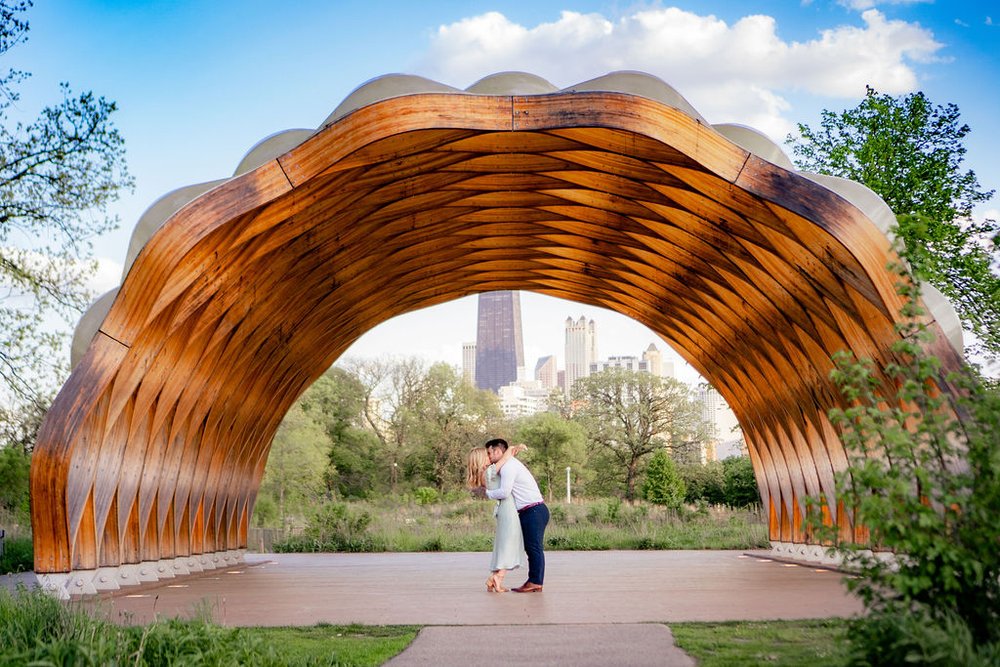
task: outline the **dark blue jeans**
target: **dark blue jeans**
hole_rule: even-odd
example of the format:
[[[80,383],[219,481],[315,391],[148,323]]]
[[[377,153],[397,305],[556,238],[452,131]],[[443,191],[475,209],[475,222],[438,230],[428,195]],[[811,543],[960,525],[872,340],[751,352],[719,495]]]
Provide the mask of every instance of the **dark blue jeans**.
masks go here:
[[[549,510],[545,504],[540,504],[518,513],[523,536],[525,549],[528,559],[528,581],[539,585],[543,585],[545,565],[544,550],[544,532],[550,517]]]

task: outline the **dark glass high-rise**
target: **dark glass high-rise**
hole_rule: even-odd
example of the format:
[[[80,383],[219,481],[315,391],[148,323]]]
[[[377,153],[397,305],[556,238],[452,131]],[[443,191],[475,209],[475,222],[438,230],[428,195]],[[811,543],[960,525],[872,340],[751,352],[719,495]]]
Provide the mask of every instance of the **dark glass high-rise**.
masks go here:
[[[496,392],[499,388],[517,380],[518,367],[524,367],[524,357],[519,293],[514,291],[483,292],[479,295],[476,358],[476,387]]]

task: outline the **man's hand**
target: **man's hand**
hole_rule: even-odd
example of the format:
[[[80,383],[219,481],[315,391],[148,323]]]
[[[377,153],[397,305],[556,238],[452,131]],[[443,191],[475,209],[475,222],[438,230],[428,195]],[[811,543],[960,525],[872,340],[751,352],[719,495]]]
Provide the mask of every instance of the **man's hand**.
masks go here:
[[[471,495],[476,498],[483,499],[487,498],[486,494],[486,490],[485,486],[478,486],[471,489]]]

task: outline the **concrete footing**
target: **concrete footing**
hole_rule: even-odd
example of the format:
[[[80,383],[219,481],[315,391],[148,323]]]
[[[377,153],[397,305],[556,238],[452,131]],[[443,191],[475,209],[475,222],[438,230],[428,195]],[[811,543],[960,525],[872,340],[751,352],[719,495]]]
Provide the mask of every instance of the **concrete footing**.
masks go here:
[[[105,567],[89,570],[76,570],[66,573],[42,573],[36,575],[37,586],[63,600],[88,596],[161,580],[187,576],[222,567],[228,567],[242,562],[246,549],[237,549],[203,554],[198,554],[154,561],[146,561],[113,567]]]
[[[817,545],[801,544],[772,541],[769,555],[777,560],[782,560],[837,569],[850,569],[844,562],[842,557],[836,553],[830,554],[828,547]],[[895,568],[897,563],[897,556],[893,552],[864,550],[858,553],[864,557],[872,557],[888,564],[890,568]]]

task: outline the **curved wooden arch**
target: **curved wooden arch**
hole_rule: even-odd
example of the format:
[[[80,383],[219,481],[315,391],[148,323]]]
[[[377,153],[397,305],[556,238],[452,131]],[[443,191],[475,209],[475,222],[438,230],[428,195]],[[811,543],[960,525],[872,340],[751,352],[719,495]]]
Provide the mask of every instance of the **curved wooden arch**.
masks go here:
[[[272,436],[292,401],[360,335],[395,315],[487,290],[522,289],[609,308],[632,317],[657,332],[721,392],[742,424],[775,541],[806,543],[802,522],[804,496],[834,493],[833,474],[846,463],[843,446],[825,414],[840,401],[828,378],[833,353],[847,347],[881,365],[890,360],[900,302],[886,265],[896,258],[887,240],[859,210],[826,188],[743,150],[709,127],[675,108],[629,94],[590,92],[533,96],[420,94],[387,99],[351,112],[275,160],[212,189],[176,213],[141,251],[101,328],[55,402],[37,443],[32,471],[33,517],[37,571],[54,573],[166,561],[198,554],[225,554],[246,546],[246,530]],[[950,346],[937,344],[947,372],[961,362]],[[850,518],[831,506],[831,520],[850,533]]]

